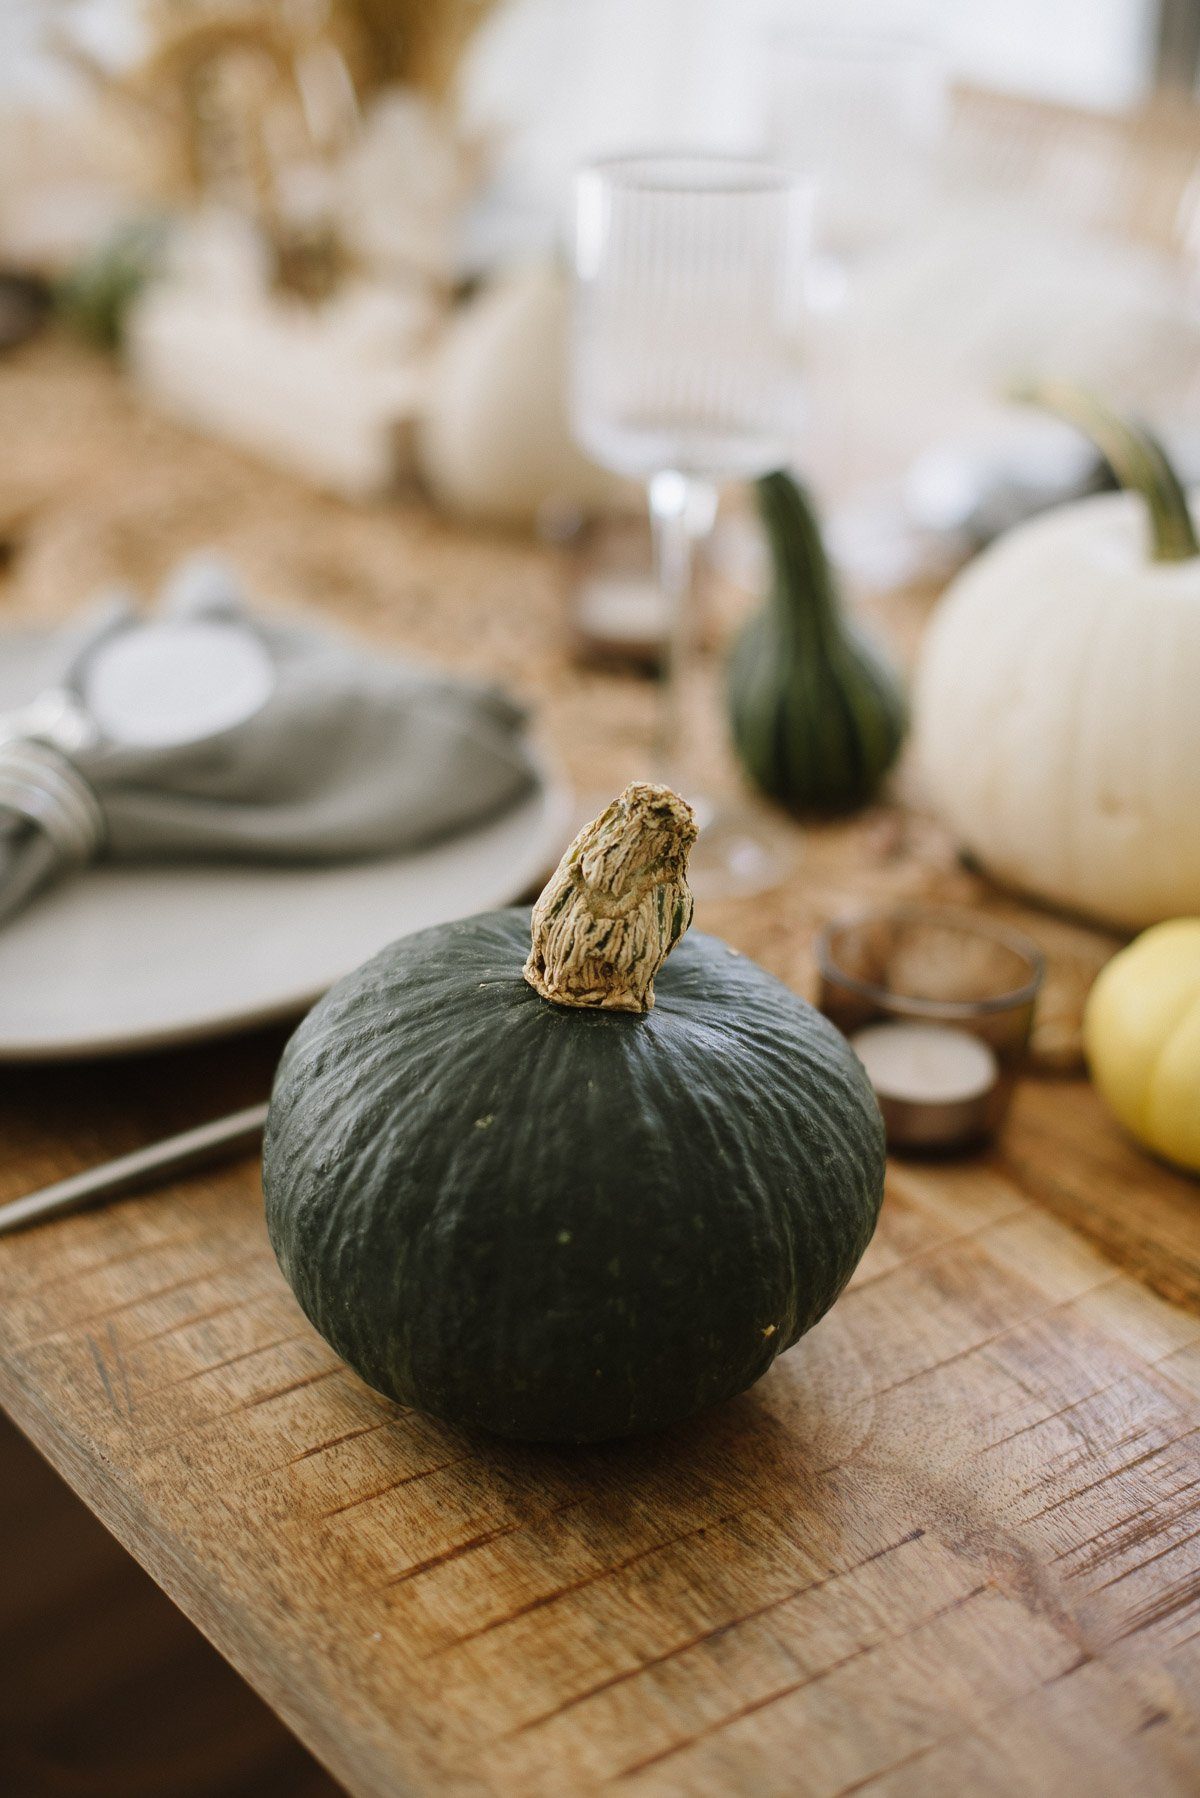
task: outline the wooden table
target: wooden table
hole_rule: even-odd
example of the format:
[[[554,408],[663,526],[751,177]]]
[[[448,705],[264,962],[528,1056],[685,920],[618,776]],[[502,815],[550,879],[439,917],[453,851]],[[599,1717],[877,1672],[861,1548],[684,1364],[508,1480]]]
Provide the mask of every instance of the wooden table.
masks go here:
[[[307,1325],[278,1274],[264,1235],[257,1167],[250,1161],[0,1243],[0,1397],[17,1422],[116,1535],[354,1794],[491,1793],[557,1798],[610,1785],[633,1794],[1141,1794],[1194,1793],[1200,1784],[1200,1188],[1128,1146],[1080,1078],[1026,1082],[1001,1145],[969,1162],[893,1164],[880,1229],[851,1287],[830,1316],[749,1394],[664,1438],[580,1452],[512,1446],[470,1438],[385,1402],[352,1377]],[[234,551],[264,587],[327,600],[380,635],[498,670],[546,699],[546,722],[582,775],[610,765],[645,731],[649,695],[631,683],[569,671],[562,646],[560,570],[528,545],[452,535],[415,512],[351,513],[143,417],[104,370],[52,350],[30,355],[0,378],[0,435],[16,446],[9,614],[44,614],[103,574],[152,574],[201,535]],[[121,1064],[5,1072],[0,1080],[0,1199],[264,1091],[282,1038],[269,1035]],[[1097,959],[1104,939],[1004,900],[959,867],[937,830],[910,813],[877,811],[854,825],[810,833],[798,876],[769,900],[711,909],[700,919],[804,988],[814,923],[850,898],[936,893],[1024,918],[1057,958]]]

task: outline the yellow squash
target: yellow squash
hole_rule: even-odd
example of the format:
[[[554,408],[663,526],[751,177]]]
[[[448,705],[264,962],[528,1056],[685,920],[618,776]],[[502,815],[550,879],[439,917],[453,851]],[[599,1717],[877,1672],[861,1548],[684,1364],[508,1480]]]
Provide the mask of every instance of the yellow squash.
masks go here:
[[[1090,1070],[1097,1089],[1114,1114],[1140,1142],[1160,1156],[1200,1173],[1200,917],[1174,920],[1151,927],[1107,964],[1090,993],[1084,1021],[1084,1040]]]

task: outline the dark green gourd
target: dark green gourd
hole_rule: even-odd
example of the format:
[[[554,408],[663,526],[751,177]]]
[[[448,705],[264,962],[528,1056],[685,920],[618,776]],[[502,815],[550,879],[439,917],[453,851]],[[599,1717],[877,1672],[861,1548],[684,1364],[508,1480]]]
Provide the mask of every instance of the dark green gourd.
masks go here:
[[[730,664],[728,690],[734,744],[747,774],[768,796],[796,810],[836,813],[853,810],[872,799],[898,752],[906,725],[906,706],[897,676],[880,653],[844,612],[813,508],[805,493],[788,474],[779,471],[760,478],[755,488],[772,561],[772,587],[764,609],[749,623],[735,643]]]
[[[532,914],[518,909],[488,913],[401,939],[340,983],[306,1017],[284,1052],[270,1108],[263,1164],[268,1230],[282,1268],[311,1322],[372,1387],[444,1419],[531,1440],[590,1441],[660,1428],[748,1387],[833,1304],[867,1245],[881,1204],[884,1156],[880,1114],[860,1063],[828,1021],[763,970],[714,938],[691,934],[685,860],[696,830],[690,809],[666,788],[633,785],[575,840]]]

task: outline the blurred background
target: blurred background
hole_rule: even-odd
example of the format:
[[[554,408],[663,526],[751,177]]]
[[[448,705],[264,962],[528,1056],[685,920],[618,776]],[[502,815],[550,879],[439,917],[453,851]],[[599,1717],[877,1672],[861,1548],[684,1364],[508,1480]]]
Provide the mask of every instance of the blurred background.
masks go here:
[[[1044,367],[1091,382],[1184,435],[1196,409],[1200,191],[1195,182],[1199,9],[1193,0],[1067,0],[1059,6],[781,0],[441,0],[431,5],[293,0],[274,5],[193,0],[10,0],[0,19],[0,259],[10,272],[50,279],[85,331],[122,346],[132,379],[160,408],[357,499],[418,479],[439,504],[464,516],[530,523],[544,505],[612,498],[565,441],[561,362],[542,352],[562,326],[561,274],[573,170],[583,158],[633,146],[765,150],[817,181],[817,238],[800,332],[809,393],[796,453],[819,488],[839,498],[833,539],[873,580],[899,578],[982,523],[972,507],[1013,500],[1004,477],[1015,455],[1027,481],[1070,479],[1074,447],[998,414],[997,393],[1017,375]],[[9,290],[8,335],[34,316],[30,295]]]

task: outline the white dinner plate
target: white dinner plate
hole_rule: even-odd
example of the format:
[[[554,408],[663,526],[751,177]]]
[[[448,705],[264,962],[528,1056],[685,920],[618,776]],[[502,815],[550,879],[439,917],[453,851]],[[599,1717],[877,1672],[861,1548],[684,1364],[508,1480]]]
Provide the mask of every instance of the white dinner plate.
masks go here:
[[[335,981],[391,940],[421,928],[512,902],[552,868],[566,845],[571,821],[570,791],[555,769],[546,766],[537,792],[497,821],[420,853],[325,867],[275,868],[235,865],[98,865],[51,888],[0,929],[0,1063],[106,1056],[185,1043],[298,1015]],[[13,662],[0,638],[0,710],[30,696],[12,688]]]

